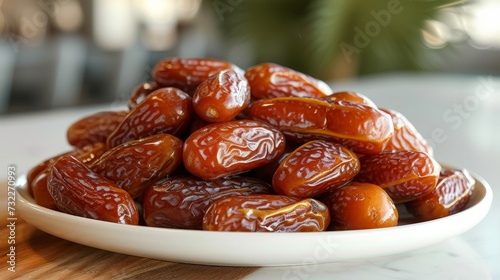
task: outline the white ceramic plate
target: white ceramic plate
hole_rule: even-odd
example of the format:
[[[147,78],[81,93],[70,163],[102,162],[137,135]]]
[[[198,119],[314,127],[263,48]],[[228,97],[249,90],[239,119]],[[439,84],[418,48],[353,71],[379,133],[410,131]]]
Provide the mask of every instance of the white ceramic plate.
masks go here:
[[[487,214],[492,202],[492,192],[490,186],[479,176],[472,174],[476,181],[476,187],[472,197],[465,210],[454,215],[429,222],[411,223],[392,228],[334,232],[308,233],[258,233],[216,232],[169,229],[124,225],[78,217],[51,210],[37,205],[27,191],[25,176],[17,181],[17,206],[21,216],[25,221],[50,234],[70,241],[105,250],[131,255],[185,263],[232,266],[266,266],[315,264],[388,255],[409,251],[427,246],[461,234],[477,225]]]

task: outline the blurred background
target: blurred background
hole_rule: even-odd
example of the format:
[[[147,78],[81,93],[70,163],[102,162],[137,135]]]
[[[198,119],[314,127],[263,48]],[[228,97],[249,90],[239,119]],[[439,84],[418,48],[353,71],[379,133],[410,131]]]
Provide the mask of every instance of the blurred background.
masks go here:
[[[152,79],[149,73],[156,62],[165,57],[209,57],[229,60],[243,68],[262,62],[273,61],[333,83],[350,79],[389,72],[404,71],[449,72],[471,74],[500,74],[500,0],[455,1],[451,0],[273,0],[7,0],[0,0],[0,115],[5,115],[64,107],[125,101],[138,83]]]

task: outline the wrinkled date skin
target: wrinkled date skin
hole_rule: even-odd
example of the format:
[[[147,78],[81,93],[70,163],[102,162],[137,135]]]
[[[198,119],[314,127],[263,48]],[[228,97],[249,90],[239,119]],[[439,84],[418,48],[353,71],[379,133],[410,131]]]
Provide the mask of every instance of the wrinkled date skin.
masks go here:
[[[278,158],[282,155],[285,149],[285,139],[283,134],[275,128],[262,122],[250,120],[239,120],[222,123],[212,124],[204,127],[196,131],[185,140],[183,154],[183,162],[186,169],[192,174],[206,180],[214,179],[226,176],[238,174],[269,163]]]
[[[233,69],[225,69],[211,76],[199,85],[193,96],[193,106],[194,110],[199,117],[208,122],[224,122],[229,121],[246,108],[250,102],[250,88],[245,77]]]
[[[153,81],[148,81],[150,82],[143,82],[136,87],[132,93],[128,101],[128,107],[131,111],[150,94],[154,91],[158,89],[159,87],[157,83]]]
[[[442,167],[427,153],[415,151],[396,151],[394,152],[385,152],[375,155],[366,155],[360,158],[361,168],[360,172],[355,179],[357,181],[375,184],[381,187],[386,191],[396,204],[417,199],[434,190]]]
[[[387,109],[380,109],[391,116],[393,123],[394,129],[394,133],[392,137],[388,142],[384,150],[385,151],[410,150],[425,152],[432,156],[433,153],[432,148],[428,145],[426,140],[423,137],[404,115],[396,111]]]
[[[219,199],[232,196],[259,194],[268,194],[272,193],[272,189],[270,185],[257,179],[249,177],[238,177],[210,180],[204,180],[191,176],[177,176],[175,177],[165,178],[155,183],[148,188],[143,196],[144,220],[148,226],[188,229],[202,229],[203,220],[203,216],[210,204]]]
[[[129,113],[123,121],[107,139],[107,147],[110,149],[128,141],[135,140],[156,134],[163,133],[173,134],[180,137],[188,127],[193,115],[191,96],[180,90],[175,88],[161,88],[148,95],[142,102]]]
[[[287,97],[258,100],[252,103],[249,110],[250,118],[266,122],[280,129],[286,136],[288,140],[296,142],[303,143],[313,140],[327,140],[341,144],[360,154],[377,154],[381,152],[393,134],[393,124],[389,115],[375,108],[363,104],[341,100],[327,101],[312,98]]]
[[[249,196],[237,196],[225,198],[215,201],[208,209],[203,220],[203,229],[213,231],[267,232],[316,232],[326,230],[330,222],[330,215],[327,207],[320,201],[313,199],[302,199],[276,195],[253,195]]]
[[[325,202],[330,211],[331,219],[329,230],[346,230],[369,229],[389,227],[397,226],[398,222],[399,214],[394,203],[384,190],[377,185],[366,183],[352,182],[350,184],[334,190],[330,193]]]
[[[405,206],[409,213],[410,213],[422,221],[426,221],[445,217],[454,214],[463,210],[471,197],[475,186],[475,180],[472,178],[467,170],[453,170],[447,169],[441,171],[436,188],[430,193],[418,199],[406,203]]]
[[[181,163],[183,142],[175,136],[168,134],[158,134],[149,137],[124,143],[108,151],[90,166],[93,171],[103,176],[112,181],[119,187],[128,192],[132,198],[138,197],[152,182],[168,175]]]
[[[100,112],[81,119],[72,124],[67,131],[67,139],[70,144],[77,147],[82,147],[90,144],[99,143],[106,143],[107,138],[118,126],[125,118],[128,112],[123,111],[113,112]]]
[[[293,96],[300,97],[323,97],[333,92],[331,88],[325,83],[312,77],[283,66],[271,63],[263,63],[247,69],[245,75],[250,85],[252,97],[255,99],[265,99],[277,97],[289,97]]]
[[[46,160],[40,163],[36,166],[29,170],[27,174],[27,182],[28,190],[33,196],[33,185],[36,178],[38,176],[46,170],[51,168],[54,162],[55,162],[60,158],[73,152],[75,151],[69,151],[56,156],[52,158]]]
[[[370,99],[367,97],[359,93],[350,91],[344,91],[340,92],[336,92],[332,94],[325,97],[320,98],[328,102],[332,100],[332,102],[340,100],[347,101],[364,104],[365,105],[375,108],[377,108],[376,104]]]
[[[272,186],[276,193],[294,197],[303,198],[313,197],[343,185],[352,180],[358,173],[360,169],[360,164],[358,158],[354,153],[342,145],[321,140],[314,140],[303,145],[298,148],[283,160],[273,176]]]
[[[135,203],[129,194],[125,191],[119,188],[112,182],[88,169],[83,163],[72,157],[63,157],[54,163],[49,176],[48,183],[48,190],[55,202],[57,206],[62,212],[78,216],[116,223],[138,225],[139,215]]]
[[[30,171],[31,179],[28,180],[28,186],[37,204],[50,209],[57,210],[56,204],[47,189],[48,178],[50,173],[51,168],[57,160],[64,156],[72,156],[84,164],[89,165],[102,155],[105,151],[105,145],[102,143],[95,143],[97,144],[90,145],[80,148],[74,150],[55,157],[45,161]]]
[[[166,58],[156,64],[152,72],[154,80],[162,87],[173,87],[178,88],[190,94],[194,93],[197,87],[210,76],[225,69],[232,69],[243,74],[245,72],[235,65],[228,62],[219,60],[202,58]]]

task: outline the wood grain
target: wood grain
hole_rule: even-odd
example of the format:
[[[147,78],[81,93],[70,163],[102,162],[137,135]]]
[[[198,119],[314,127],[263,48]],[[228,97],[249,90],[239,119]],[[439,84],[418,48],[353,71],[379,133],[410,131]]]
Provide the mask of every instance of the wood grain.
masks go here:
[[[16,272],[8,272],[7,255],[11,248],[7,241],[10,231],[7,226],[6,189],[7,184],[3,181],[0,194],[1,201],[0,206],[0,213],[1,225],[0,234],[1,262],[0,279],[123,279],[241,279],[258,268],[248,267],[224,267],[182,264],[132,256],[105,251],[67,241],[45,233],[19,219],[16,222],[15,248],[16,258]]]

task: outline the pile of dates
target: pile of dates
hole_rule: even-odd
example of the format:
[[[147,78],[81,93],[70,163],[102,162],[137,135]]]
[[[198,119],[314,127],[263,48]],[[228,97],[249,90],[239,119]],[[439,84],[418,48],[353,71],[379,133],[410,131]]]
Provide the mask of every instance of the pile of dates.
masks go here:
[[[461,211],[471,197],[475,182],[467,171],[442,168],[433,157],[432,150],[415,128],[403,115],[393,110],[379,108],[367,97],[355,92],[333,92],[327,84],[310,76],[276,64],[266,63],[243,70],[233,64],[221,60],[192,58],[167,58],[157,63],[152,72],[154,81],[141,83],[134,91],[128,101],[128,110],[99,112],[76,121],[67,130],[67,140],[75,149],[42,162],[30,171],[27,178],[29,190],[39,205],[73,215],[117,223],[181,229],[199,229],[215,231],[249,231],[290,232],[364,229],[396,226],[400,219],[397,204],[421,221],[436,219]]]

